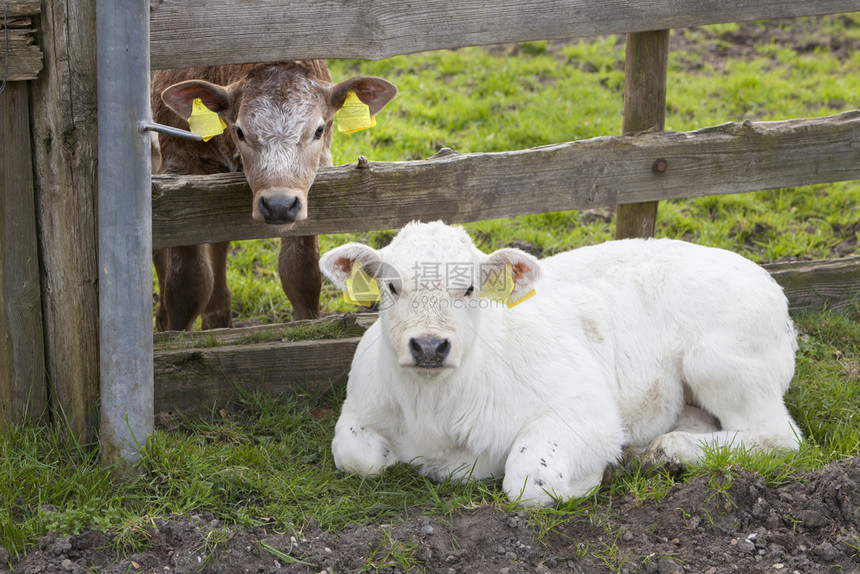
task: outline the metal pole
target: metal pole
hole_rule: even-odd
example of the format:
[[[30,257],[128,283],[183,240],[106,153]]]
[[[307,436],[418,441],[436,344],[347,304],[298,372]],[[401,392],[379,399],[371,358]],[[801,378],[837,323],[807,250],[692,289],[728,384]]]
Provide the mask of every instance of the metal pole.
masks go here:
[[[151,284],[151,207],[150,136],[138,130],[138,122],[150,122],[149,0],[97,0],[98,81],[98,148],[99,286],[101,381],[101,417],[100,444],[102,465],[116,465],[121,474],[130,472],[153,429],[153,354]]]

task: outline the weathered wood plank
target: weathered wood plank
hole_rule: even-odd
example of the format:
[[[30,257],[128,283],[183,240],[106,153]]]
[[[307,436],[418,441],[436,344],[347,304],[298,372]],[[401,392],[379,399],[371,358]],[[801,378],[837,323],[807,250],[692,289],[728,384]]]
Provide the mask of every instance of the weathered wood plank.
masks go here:
[[[654,31],[627,34],[626,40],[624,105],[622,133],[639,132],[649,130],[664,131],[665,121],[669,45],[669,30]],[[653,237],[655,233],[658,203],[654,201],[639,203],[620,204],[616,211],[615,238]]]
[[[32,27],[20,28],[9,27],[8,32],[9,47],[8,70],[8,81],[14,81],[31,80],[37,77],[43,66],[42,61],[43,55],[39,47],[35,42],[34,35],[36,30]],[[6,61],[4,45],[6,32],[0,20],[0,80],[2,80],[3,70],[6,65]]]
[[[203,415],[226,405],[235,394],[238,387],[247,391],[259,390],[270,393],[296,392],[300,391],[321,392],[344,382],[359,337],[323,341],[275,342],[192,350],[159,351],[154,354],[155,378],[155,416],[177,413]]]
[[[295,392],[305,390],[319,392],[344,383],[359,337],[333,340],[289,342],[274,342],[212,348],[165,351],[155,351],[155,372],[156,414],[171,415],[178,412],[195,415],[205,415],[226,405],[235,394],[237,387],[247,390],[261,390],[271,393]],[[831,309],[851,309],[860,303],[860,256],[843,259],[793,263],[773,264],[764,266],[784,289],[792,312],[827,305]],[[360,322],[366,329],[377,318],[376,314],[360,315]],[[246,329],[233,329],[222,332],[225,341],[234,340],[228,333],[235,330],[237,337],[244,336]],[[289,328],[290,324],[266,326],[271,329]],[[340,316],[325,320],[341,320]]]
[[[321,338],[306,334],[313,331],[318,332],[328,329],[338,330],[342,333],[349,333],[353,336],[359,335],[366,329],[367,315],[372,315],[375,320],[375,314],[361,314],[350,313],[343,315],[334,315],[315,320],[303,320],[280,324],[267,324],[254,326],[217,329],[202,331],[171,331],[156,333],[153,338],[155,351],[241,344],[247,344],[258,341],[291,340],[299,338]]]
[[[207,176],[153,176],[153,241],[154,247],[299,234],[341,233],[398,228],[413,219],[434,220],[456,223],[535,213],[650,201],[744,192],[773,188],[860,179],[860,110],[834,116],[774,122],[731,123],[687,133],[664,132],[600,138],[511,152],[462,155],[449,150],[426,160],[407,162],[369,162],[321,169],[310,192],[309,219],[284,232],[251,220],[250,192],[242,174]],[[665,160],[665,171],[652,169],[656,160]]]
[[[47,383],[45,374],[37,236],[29,126],[29,113],[27,85],[10,82],[0,96],[0,430],[9,423],[35,422],[44,412],[47,406]]]
[[[169,68],[304,58],[354,58],[376,60],[402,54],[441,49],[522,41],[563,39],[608,34],[616,34],[771,18],[808,16],[860,10],[859,0],[746,0],[742,2],[686,0],[667,2],[660,0],[610,0],[598,3],[587,0],[495,0],[491,2],[465,2],[458,0],[440,0],[420,3],[409,0],[367,0],[360,2],[321,0],[314,3],[248,0],[153,0],[151,18],[151,55],[153,68]]]
[[[39,14],[41,10],[40,0],[6,0],[6,21],[0,20],[0,47],[5,48],[6,32],[3,26],[8,27],[8,68],[6,72],[8,81],[18,81],[35,79],[42,68],[42,53],[39,47],[35,43],[35,28],[31,17]],[[0,71],[7,65],[5,49],[0,49]]]
[[[816,308],[824,306],[836,310],[860,308],[860,256],[841,259],[806,262],[795,262],[765,265],[764,267],[784,289],[792,311]]]
[[[44,0],[40,20],[40,38],[46,54],[45,68],[37,80],[30,82],[36,199],[42,271],[42,287],[46,366],[52,386],[52,406],[55,417],[67,419],[71,429],[86,441],[90,440],[98,418],[99,367],[96,179],[97,155],[97,58],[94,40],[95,0]]]
[[[41,0],[5,0],[7,15],[9,19],[22,17],[26,17],[38,15],[41,11]],[[0,27],[2,26],[2,22],[0,22]]]

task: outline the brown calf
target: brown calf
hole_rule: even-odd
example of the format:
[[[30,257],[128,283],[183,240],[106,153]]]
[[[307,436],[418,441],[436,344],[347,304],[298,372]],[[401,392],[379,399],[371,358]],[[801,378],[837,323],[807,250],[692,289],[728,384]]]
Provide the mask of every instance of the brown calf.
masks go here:
[[[243,170],[253,193],[252,219],[286,229],[307,217],[308,191],[319,166],[332,166],[331,145],[333,117],[351,91],[368,106],[373,116],[396,96],[397,88],[381,78],[362,76],[333,85],[325,60],[311,60],[158,71],[152,76],[152,105],[154,121],[186,129],[194,99],[199,98],[227,124],[226,133],[206,142],[184,140],[162,135],[159,139],[161,158],[152,162],[157,173],[182,174],[213,174]],[[156,249],[153,256],[160,292],[156,318],[158,330],[190,330],[199,315],[204,329],[231,326],[231,296],[226,280],[226,264],[229,242]],[[318,266],[319,250],[317,236],[292,236],[282,238],[278,269],[284,290],[292,304],[294,320],[318,317],[321,278]]]

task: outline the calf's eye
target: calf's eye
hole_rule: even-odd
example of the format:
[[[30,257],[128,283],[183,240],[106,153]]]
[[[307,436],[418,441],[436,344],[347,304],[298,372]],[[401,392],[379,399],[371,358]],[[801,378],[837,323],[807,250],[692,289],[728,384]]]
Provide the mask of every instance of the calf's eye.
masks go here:
[[[243,130],[239,127],[236,127],[235,130],[236,135],[239,141],[244,141],[245,137]]]
[[[388,288],[389,290],[393,295],[397,295],[398,293],[396,288],[392,282],[388,282]]]
[[[320,125],[316,130],[314,134],[314,140],[317,140],[321,138],[325,130],[325,126],[324,125]]]
[[[471,285],[466,289],[465,294],[466,298],[472,294],[474,290],[474,286],[472,285]]]

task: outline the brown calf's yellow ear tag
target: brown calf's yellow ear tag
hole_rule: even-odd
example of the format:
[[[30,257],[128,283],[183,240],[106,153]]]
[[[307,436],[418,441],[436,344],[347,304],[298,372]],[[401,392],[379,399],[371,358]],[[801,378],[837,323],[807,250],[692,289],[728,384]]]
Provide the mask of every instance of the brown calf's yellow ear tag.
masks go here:
[[[207,141],[213,137],[222,134],[227,124],[214,112],[210,110],[205,106],[200,98],[193,99],[191,116],[188,118],[189,128],[191,132],[202,136],[203,141]]]
[[[376,125],[375,117],[371,117],[369,111],[369,107],[360,100],[354,92],[349,92],[342,107],[335,113],[334,117],[337,123],[338,131],[348,134],[372,127]]]
[[[365,273],[360,265],[354,265],[351,273],[346,282],[346,289],[344,293],[344,301],[349,304],[365,306],[369,306],[373,303],[381,300],[377,281]]]

